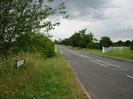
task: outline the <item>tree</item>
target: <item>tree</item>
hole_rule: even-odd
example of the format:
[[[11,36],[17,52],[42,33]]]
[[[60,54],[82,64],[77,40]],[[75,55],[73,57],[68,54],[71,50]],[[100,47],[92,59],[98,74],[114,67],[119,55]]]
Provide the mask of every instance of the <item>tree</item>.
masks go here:
[[[124,42],[124,45],[128,47],[131,45],[131,41],[129,40],[128,40]]]
[[[93,42],[93,37],[94,37],[92,33],[88,33],[86,34],[81,34],[81,40],[79,42],[79,47],[83,48],[90,47],[87,45]]]
[[[112,45],[112,42],[110,38],[106,36],[102,36],[104,37],[101,37],[100,41],[100,45],[101,49],[103,47],[101,46],[108,47]]]
[[[79,44],[80,39],[81,41],[81,34],[80,33],[76,33],[72,35],[69,40],[71,40],[72,44],[72,46],[78,46]]]
[[[69,39],[72,43],[72,46],[75,46],[83,48],[87,47],[88,43],[92,42],[93,41],[93,37],[92,33],[86,33],[87,29],[83,29],[79,31],[71,36]]]
[[[67,38],[63,40],[62,39],[61,44],[70,45],[72,46],[72,41],[69,39]]]
[[[130,45],[130,49],[133,50],[133,40],[132,40]]]
[[[99,43],[95,42],[90,42],[92,43],[88,43],[87,47],[91,49],[100,49],[100,47]]]
[[[13,46],[13,42],[22,34],[31,32],[36,31],[42,28],[44,28],[46,32],[47,31],[54,28],[54,26],[59,25],[59,23],[57,22],[53,23],[50,21],[45,20],[47,17],[55,13],[64,13],[64,3],[59,4],[59,5],[54,8],[53,8],[48,4],[50,3],[54,1],[55,0],[46,0],[48,1],[40,0],[0,0],[0,54],[8,53],[6,52]]]
[[[120,40],[114,43],[112,44],[115,46],[124,46],[124,42]]]
[[[61,42],[62,44],[74,46],[84,48],[88,47],[88,43],[89,43],[93,42],[94,38],[94,35],[91,33],[86,33],[87,29],[83,29],[75,33],[69,38],[65,39]]]

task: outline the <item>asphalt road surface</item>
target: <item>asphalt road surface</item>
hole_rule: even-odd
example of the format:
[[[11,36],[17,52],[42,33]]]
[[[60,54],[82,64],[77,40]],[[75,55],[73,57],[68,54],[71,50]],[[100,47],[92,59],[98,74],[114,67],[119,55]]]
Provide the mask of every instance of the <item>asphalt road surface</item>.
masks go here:
[[[60,49],[63,53],[65,57],[71,65],[73,69],[76,73],[80,81],[83,85],[92,98],[93,99],[133,99],[133,64],[119,61],[91,54],[87,54],[77,51],[61,46],[59,46]]]

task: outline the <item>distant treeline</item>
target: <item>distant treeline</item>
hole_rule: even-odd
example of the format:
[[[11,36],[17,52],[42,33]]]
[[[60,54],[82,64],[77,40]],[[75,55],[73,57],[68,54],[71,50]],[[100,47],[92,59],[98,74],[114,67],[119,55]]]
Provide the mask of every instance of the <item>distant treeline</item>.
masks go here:
[[[84,48],[97,49],[101,49],[103,45],[104,47],[115,46],[120,46],[118,47],[122,46],[131,47],[129,48],[133,49],[133,39],[132,41],[128,40],[124,42],[120,40],[121,41],[116,42],[112,42],[112,39],[111,41],[110,37],[105,36],[101,37],[102,38],[98,41],[94,36],[92,33],[86,33],[87,29],[83,29],[75,33],[70,37],[60,41],[61,42],[55,41],[58,43],[71,46],[76,47]]]

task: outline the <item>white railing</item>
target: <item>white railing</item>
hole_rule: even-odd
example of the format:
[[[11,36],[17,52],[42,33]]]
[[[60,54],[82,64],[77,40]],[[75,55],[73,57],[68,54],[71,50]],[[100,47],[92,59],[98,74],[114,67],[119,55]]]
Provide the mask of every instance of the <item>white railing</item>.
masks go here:
[[[108,52],[112,50],[112,49],[111,45],[110,47],[104,47],[103,45],[102,50],[103,54],[104,53]]]
[[[127,47],[115,47],[109,46],[111,47],[105,47],[103,46],[102,48],[102,52],[105,53],[111,51],[115,51],[119,50],[120,51],[125,50],[129,50],[131,48]]]

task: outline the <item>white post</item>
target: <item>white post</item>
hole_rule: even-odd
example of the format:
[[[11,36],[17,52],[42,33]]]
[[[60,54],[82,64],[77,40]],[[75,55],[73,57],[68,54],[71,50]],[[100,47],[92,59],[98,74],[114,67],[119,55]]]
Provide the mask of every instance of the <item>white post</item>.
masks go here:
[[[112,46],[110,46],[109,51],[113,50],[112,49]]]
[[[123,47],[121,47],[121,50],[123,50]]]
[[[103,45],[102,50],[102,52],[105,53],[105,47]]]

